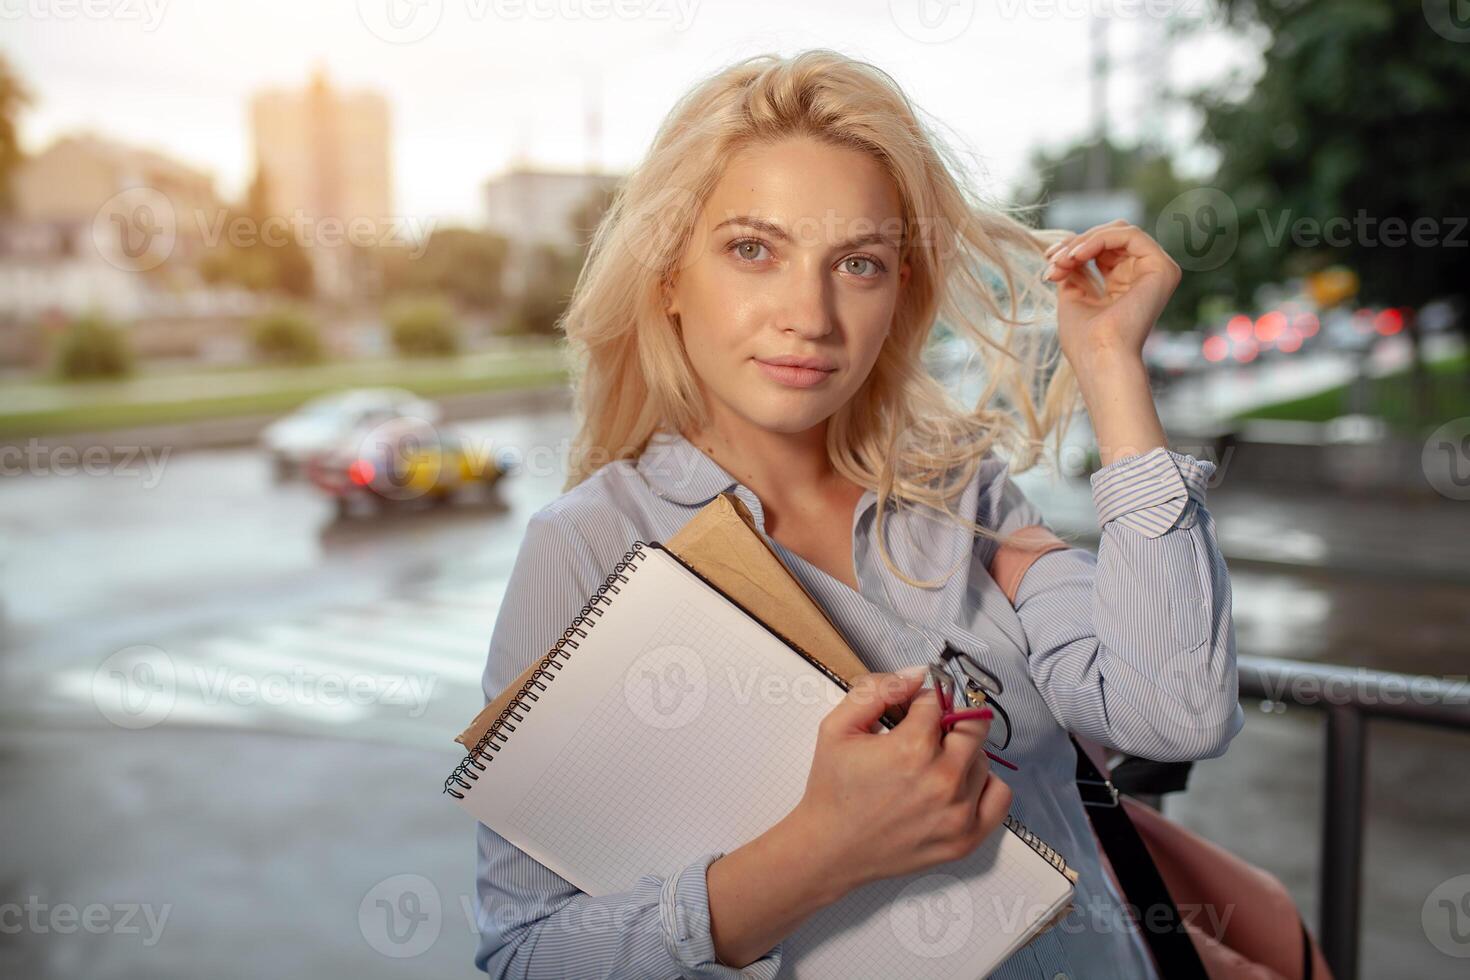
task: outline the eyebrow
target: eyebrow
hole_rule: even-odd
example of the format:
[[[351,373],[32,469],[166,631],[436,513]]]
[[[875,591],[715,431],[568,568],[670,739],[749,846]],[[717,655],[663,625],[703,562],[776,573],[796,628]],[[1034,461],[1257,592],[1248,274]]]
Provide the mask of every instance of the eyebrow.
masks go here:
[[[743,225],[763,232],[781,241],[790,243],[791,239],[787,232],[778,224],[750,215],[738,215],[725,220],[710,230],[712,234],[727,226],[734,225]],[[876,231],[867,233],[839,243],[834,247],[842,249],[872,244],[884,245],[899,251],[899,245],[888,236]]]

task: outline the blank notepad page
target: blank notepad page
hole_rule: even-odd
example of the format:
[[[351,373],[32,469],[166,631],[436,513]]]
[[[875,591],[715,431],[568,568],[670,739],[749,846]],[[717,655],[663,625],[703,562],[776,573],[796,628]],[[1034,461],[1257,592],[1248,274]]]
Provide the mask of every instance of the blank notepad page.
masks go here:
[[[597,895],[628,889],[640,875],[673,873],[703,852],[735,850],[789,813],[802,796],[821,720],[844,695],[841,688],[755,620],[660,548],[644,547],[600,616],[589,617],[576,645],[499,749],[493,747],[461,805],[492,829],[582,890]],[[911,975],[972,980],[990,971],[1070,898],[1071,882],[1015,834],[1002,828],[969,857],[908,876],[871,883],[810,918],[785,940],[782,977],[848,978]]]

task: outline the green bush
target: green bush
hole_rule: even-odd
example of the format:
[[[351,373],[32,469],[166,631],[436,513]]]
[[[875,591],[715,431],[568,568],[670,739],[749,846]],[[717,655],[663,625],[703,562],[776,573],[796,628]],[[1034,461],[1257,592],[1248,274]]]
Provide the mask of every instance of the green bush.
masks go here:
[[[530,287],[517,299],[511,311],[506,332],[519,334],[552,335],[557,332],[557,325],[568,304],[568,292],[558,288],[553,284],[541,283]]]
[[[126,335],[99,315],[88,314],[73,320],[61,336],[57,351],[55,369],[59,377],[69,380],[80,380],[122,377],[132,372],[133,359]]]
[[[443,299],[419,299],[399,300],[390,306],[385,315],[395,349],[402,355],[414,357],[431,356],[451,356],[460,348],[460,332],[452,306]]]
[[[305,313],[295,310],[279,310],[268,314],[255,323],[251,342],[259,359],[278,364],[311,364],[323,359],[323,346],[318,329]]]

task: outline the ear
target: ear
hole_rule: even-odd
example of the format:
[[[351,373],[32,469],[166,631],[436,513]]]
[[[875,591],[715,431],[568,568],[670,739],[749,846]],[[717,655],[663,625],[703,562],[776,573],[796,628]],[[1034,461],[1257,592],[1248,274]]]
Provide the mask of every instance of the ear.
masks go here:
[[[660,281],[660,294],[665,315],[675,316],[678,314],[678,310],[672,280],[665,278]]]

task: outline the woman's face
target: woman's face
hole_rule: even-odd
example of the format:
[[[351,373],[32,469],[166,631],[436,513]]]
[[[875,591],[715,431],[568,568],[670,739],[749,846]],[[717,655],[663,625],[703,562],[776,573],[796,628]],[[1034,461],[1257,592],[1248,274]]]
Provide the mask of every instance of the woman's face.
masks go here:
[[[804,138],[792,138],[770,146],[751,147],[733,156],[700,214],[669,295],[669,311],[679,315],[685,348],[718,424],[740,420],[774,432],[800,433],[828,419],[862,386],[889,331],[907,268],[899,268],[899,247],[903,233],[901,203],[894,183],[870,155]],[[775,365],[783,358],[805,359],[817,369]]]

